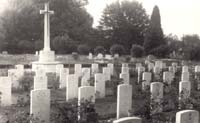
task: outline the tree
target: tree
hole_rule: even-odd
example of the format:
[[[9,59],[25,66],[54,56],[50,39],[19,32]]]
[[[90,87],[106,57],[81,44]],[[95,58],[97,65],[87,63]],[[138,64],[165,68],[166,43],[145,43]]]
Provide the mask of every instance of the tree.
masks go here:
[[[144,33],[148,26],[149,22],[149,20],[144,8],[143,8],[142,4],[141,4],[136,1],[123,1],[120,3],[117,1],[106,7],[101,18],[100,23],[99,30],[103,30],[104,31],[103,35],[104,39],[104,45],[109,46],[109,47],[113,44],[120,44],[124,46],[127,51],[125,52],[129,53],[130,47],[131,49],[132,44],[138,44],[142,45],[143,43],[144,37]]]
[[[39,10],[44,9],[44,2],[49,1],[47,0],[14,0],[16,1],[11,1],[10,5],[13,7],[8,8],[3,14],[1,18],[1,33],[4,38],[1,43],[4,45],[2,49],[7,50],[11,53],[16,53],[17,46],[15,44],[20,42],[22,40],[31,42],[32,45],[36,44],[36,42],[41,41],[43,42],[43,34],[44,16],[39,14]],[[89,15],[84,7],[88,0],[81,1],[67,0],[50,0],[50,9],[55,11],[55,14],[51,16],[50,20],[51,22],[51,37],[52,41],[55,37],[61,37],[67,35],[69,36],[70,41],[74,41],[80,44],[86,43],[91,40],[90,33],[93,31],[92,26],[93,20],[91,16]],[[31,52],[39,48],[35,47],[30,47],[32,48]],[[64,48],[60,48],[61,51],[62,53]],[[67,43],[69,42],[64,42]]]
[[[186,35],[182,37],[183,47],[182,47],[184,55],[185,60],[186,59],[195,60],[200,60],[200,49],[199,51],[200,47],[200,39],[198,35],[194,34],[195,35]]]
[[[130,53],[132,57],[137,57],[135,58],[139,57],[142,57],[144,53],[144,48],[142,46],[138,45],[132,45],[132,47],[130,51]]]
[[[78,43],[78,42],[71,40],[73,39],[68,38],[70,37],[66,34],[62,36],[58,36],[53,39],[52,40],[52,48],[55,52],[59,54],[70,53],[74,51],[76,51],[77,48],[76,47]]]
[[[166,42],[164,38],[163,32],[161,26],[161,21],[160,12],[158,6],[155,6],[154,8],[151,16],[150,25],[146,33],[144,44],[144,47],[146,54],[154,54],[153,49],[160,47],[162,45],[166,45]]]

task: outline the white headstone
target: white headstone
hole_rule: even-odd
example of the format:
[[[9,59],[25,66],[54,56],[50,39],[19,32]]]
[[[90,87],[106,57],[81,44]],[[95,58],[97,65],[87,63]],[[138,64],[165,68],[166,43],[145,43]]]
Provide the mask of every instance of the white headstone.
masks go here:
[[[78,90],[78,100],[79,102],[83,101],[87,101],[85,100],[93,102],[94,104],[95,100],[95,88],[92,86],[81,86],[83,87],[79,87]]]
[[[35,76],[34,79],[34,90],[43,89],[47,89],[48,87],[48,83],[47,76]]]
[[[162,68],[158,67],[155,66],[153,70],[154,73],[156,74],[160,74],[161,70],[161,69]]]
[[[111,80],[111,75],[110,68],[106,67],[103,67],[103,72],[105,79],[105,81]]]
[[[112,60],[112,56],[110,54],[106,54],[105,57],[105,59],[110,60]]]
[[[163,97],[163,85],[164,87],[163,83],[159,82],[153,82],[152,84],[151,82],[150,89],[151,95],[151,99],[154,99],[154,101],[159,102],[160,102],[160,101]]]
[[[120,84],[122,85],[118,85],[117,96],[117,119],[124,117],[127,117],[128,115],[128,111],[132,109],[132,86],[130,85],[124,84]]]
[[[136,69],[137,71],[139,67],[142,67],[142,64],[140,63],[136,63]]]
[[[200,72],[200,66],[198,65],[196,66],[195,67],[195,72]]]
[[[166,64],[167,63],[162,62],[161,67],[163,69],[165,69],[167,67]]]
[[[20,65],[15,65],[16,70],[17,68],[16,74],[19,78],[20,77],[24,75],[24,65],[18,64]]]
[[[154,68],[154,63],[149,62],[148,65],[148,71],[152,71]]]
[[[142,78],[142,82],[143,80],[142,85],[142,89],[145,90],[147,86],[148,88],[150,85],[150,83],[152,79],[152,73],[150,72],[144,72]]]
[[[190,76],[189,72],[182,72],[181,79],[181,81],[189,81]]]
[[[11,78],[9,77],[0,77],[0,94],[1,92],[0,97],[0,106],[10,106],[12,103],[12,98],[11,91],[12,87],[11,84],[12,86]]]
[[[121,69],[121,73],[124,73],[127,74],[125,73],[129,74],[129,67],[122,67]]]
[[[89,59],[91,59],[89,60],[93,59],[93,54],[91,53],[89,53],[88,58]]]
[[[16,65],[15,64],[15,68],[18,70],[24,70],[24,65],[20,64]]]
[[[34,114],[32,115],[36,118],[39,118],[39,120],[44,121],[46,122],[44,123],[49,123],[50,119],[50,90],[46,89],[41,89],[43,90],[32,90],[31,93],[31,97],[30,110],[30,114]]]
[[[114,58],[119,58],[119,54],[114,54]]]
[[[87,81],[90,79],[90,68],[82,68],[82,75],[81,82],[81,86],[88,86],[91,84]]]
[[[174,72],[177,72],[178,64],[179,63],[174,62],[173,61],[172,66],[174,70]]]
[[[60,70],[64,68],[64,65],[63,64],[59,64],[57,65],[56,66],[56,75],[59,76],[60,74]]]
[[[103,55],[104,54],[100,53],[97,55],[97,59],[101,59],[99,60],[103,59]]]
[[[111,69],[110,70],[111,75],[115,74],[114,73],[114,64],[113,63],[109,63],[108,62],[107,67]]]
[[[175,73],[174,68],[171,66],[169,66],[168,69],[169,72]]]
[[[71,74],[67,76],[67,80],[66,87],[67,85],[66,92],[66,99],[67,101],[71,99],[78,98],[78,75],[77,77],[74,73],[73,75]]]
[[[80,64],[75,64],[74,67],[74,74],[76,74],[79,78],[81,76],[82,72],[82,65]]]
[[[69,69],[67,68],[63,68],[61,69],[60,70],[60,75],[59,79],[60,85],[59,87],[61,88],[65,88],[66,86],[66,79],[69,74]]]
[[[137,68],[138,72],[138,83],[140,83],[142,78],[142,73],[145,72],[145,68],[141,66],[142,67],[139,67]]]
[[[4,55],[7,55],[8,53],[8,51],[2,51],[3,56]]]
[[[20,77],[17,76],[16,73],[17,70],[15,69],[9,69],[8,72],[8,77],[12,78],[11,79],[12,85],[12,87],[17,88],[19,88],[19,81],[18,81]]]
[[[129,67],[128,63],[122,63],[122,67]]]
[[[149,72],[144,72],[143,75],[142,80],[144,81],[151,82],[152,78],[152,74]]]
[[[174,62],[172,62],[172,66],[175,67],[179,66],[178,65],[178,63]]]
[[[130,78],[129,74],[125,73],[121,73],[120,76],[121,79],[123,79],[123,83],[126,84],[130,84]]]
[[[38,68],[36,69],[35,70],[35,76],[43,76],[41,77],[46,76],[46,71],[42,68]]]
[[[199,112],[194,110],[182,110],[184,111],[180,111],[176,113],[176,123],[199,123]]]
[[[163,82],[168,83],[166,84],[171,84],[171,83],[173,80],[173,73],[171,72],[164,72],[163,75]]]
[[[155,104],[157,105],[153,105],[151,110],[151,114],[154,114],[159,113],[163,111],[163,107],[161,101],[163,98],[163,85],[164,87],[163,83],[159,82],[153,82],[152,84],[151,82],[150,88],[151,96],[151,100],[153,103],[153,104],[157,103]]]
[[[162,68],[162,64],[163,62],[159,60],[160,61],[155,61],[155,67],[159,67],[161,69]]]
[[[124,117],[126,118],[121,118],[117,120],[114,120],[113,123],[142,123],[142,119],[137,117]]]
[[[96,74],[95,75],[95,88],[96,98],[104,98],[105,96],[105,78],[104,74],[98,73]]]
[[[183,66],[182,69],[182,73],[185,72],[189,72],[188,67],[189,66]]]
[[[179,99],[186,99],[190,97],[191,87],[191,83],[188,81],[181,81],[179,84]]]
[[[99,72],[99,65],[97,64],[92,64],[91,67],[91,71],[93,75],[94,75],[94,74]]]
[[[37,50],[35,53],[35,56],[38,56],[39,54],[39,52]]]

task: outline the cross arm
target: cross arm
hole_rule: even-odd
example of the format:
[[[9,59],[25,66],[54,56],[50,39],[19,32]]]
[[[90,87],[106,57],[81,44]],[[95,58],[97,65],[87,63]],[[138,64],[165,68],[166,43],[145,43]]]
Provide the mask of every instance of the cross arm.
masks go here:
[[[54,14],[54,11],[41,10],[40,9],[40,14],[44,14],[48,13],[49,14]]]

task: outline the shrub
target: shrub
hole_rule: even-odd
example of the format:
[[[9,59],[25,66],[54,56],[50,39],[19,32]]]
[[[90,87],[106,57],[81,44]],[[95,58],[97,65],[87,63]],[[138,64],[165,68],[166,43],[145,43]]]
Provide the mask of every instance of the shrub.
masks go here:
[[[56,52],[60,54],[71,53],[74,51],[75,51],[77,43],[77,42],[72,40],[68,35],[62,35],[64,36],[59,36],[55,37],[52,41],[52,47]]]
[[[35,40],[34,46],[36,51],[42,50],[44,46],[43,42],[45,41],[41,40],[37,40],[36,42]]]
[[[105,52],[105,48],[102,46],[97,46],[94,50],[95,55],[96,54],[100,54],[98,53],[104,54]]]
[[[58,89],[59,87],[59,78],[58,76],[57,78],[55,73],[47,73],[48,83],[48,87],[54,89]]]
[[[82,55],[88,55],[90,50],[89,46],[85,44],[80,44],[77,49],[78,53]]]
[[[20,92],[21,91],[29,92],[31,89],[33,85],[33,75],[31,74],[25,74],[25,75],[21,77],[18,81],[19,81],[19,84],[20,88],[16,89]]]
[[[40,118],[34,116],[34,115],[29,113],[29,111],[27,111],[27,110],[15,107],[11,107],[13,108],[12,111],[13,114],[12,115],[10,114],[6,114],[9,119],[6,123],[30,123],[30,121],[33,123],[45,123],[39,119]]]
[[[117,54],[121,55],[125,53],[125,49],[123,45],[117,44],[115,44],[111,46],[110,51],[110,52],[112,55]]]
[[[33,43],[30,41],[26,40],[23,40],[19,41],[18,45],[17,43],[18,49],[20,49],[20,53],[32,53],[34,51],[34,47],[32,47]]]
[[[200,60],[200,47],[199,46],[195,46],[197,47],[194,47],[190,49],[188,47],[188,49],[184,51],[184,59],[189,60],[198,60],[196,61]]]
[[[154,50],[151,50],[149,54],[152,54],[160,58],[164,58],[168,56],[170,53],[170,47],[167,45],[162,45],[158,47],[153,49]]]
[[[142,46],[138,45],[132,45],[131,52],[131,56],[134,57],[142,57],[144,53],[144,48]]]
[[[91,102],[86,100],[87,101],[80,102],[80,105],[78,105],[78,103],[76,99],[73,99],[67,102],[61,103],[55,102],[55,104],[53,106],[55,107],[55,111],[51,114],[51,121],[53,121],[57,123],[66,123],[64,122],[71,123],[97,123],[98,121],[98,115],[95,110],[94,105],[95,104]],[[77,117],[79,114],[79,118]]]
[[[79,58],[79,56],[77,52],[72,52],[72,56],[74,60],[78,60]]]

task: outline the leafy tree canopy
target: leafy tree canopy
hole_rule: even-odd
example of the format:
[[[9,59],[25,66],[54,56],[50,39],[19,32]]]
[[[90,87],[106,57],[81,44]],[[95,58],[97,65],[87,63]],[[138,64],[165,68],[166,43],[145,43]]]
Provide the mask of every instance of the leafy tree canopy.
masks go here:
[[[142,5],[136,1],[123,1],[121,2],[117,1],[106,7],[103,13],[103,15],[100,21],[100,25],[99,28],[103,30],[104,30],[104,36],[107,41],[106,43],[110,46],[113,44],[121,44],[127,48],[125,49],[130,49],[133,43],[134,44],[138,44],[142,45],[143,43],[143,39],[144,33],[146,30],[149,24],[149,20],[145,10]]]
[[[2,48],[3,50],[7,50],[12,53],[17,53],[16,49],[20,49],[14,43],[18,43],[23,40],[24,41],[29,41],[33,44],[39,40],[43,42],[43,32],[44,16],[39,14],[39,10],[44,9],[44,2],[50,1],[50,10],[54,10],[55,14],[51,16],[51,40],[58,36],[68,35],[71,40],[78,42],[87,42],[90,37],[89,34],[93,31],[92,26],[93,20],[91,16],[89,15],[84,7],[88,0],[81,1],[69,0],[15,0],[10,3],[11,7],[8,8],[3,14],[1,18],[1,33],[4,38],[1,43],[3,47]],[[38,48],[37,47],[32,47],[32,51]],[[42,46],[37,46],[40,47]]]

